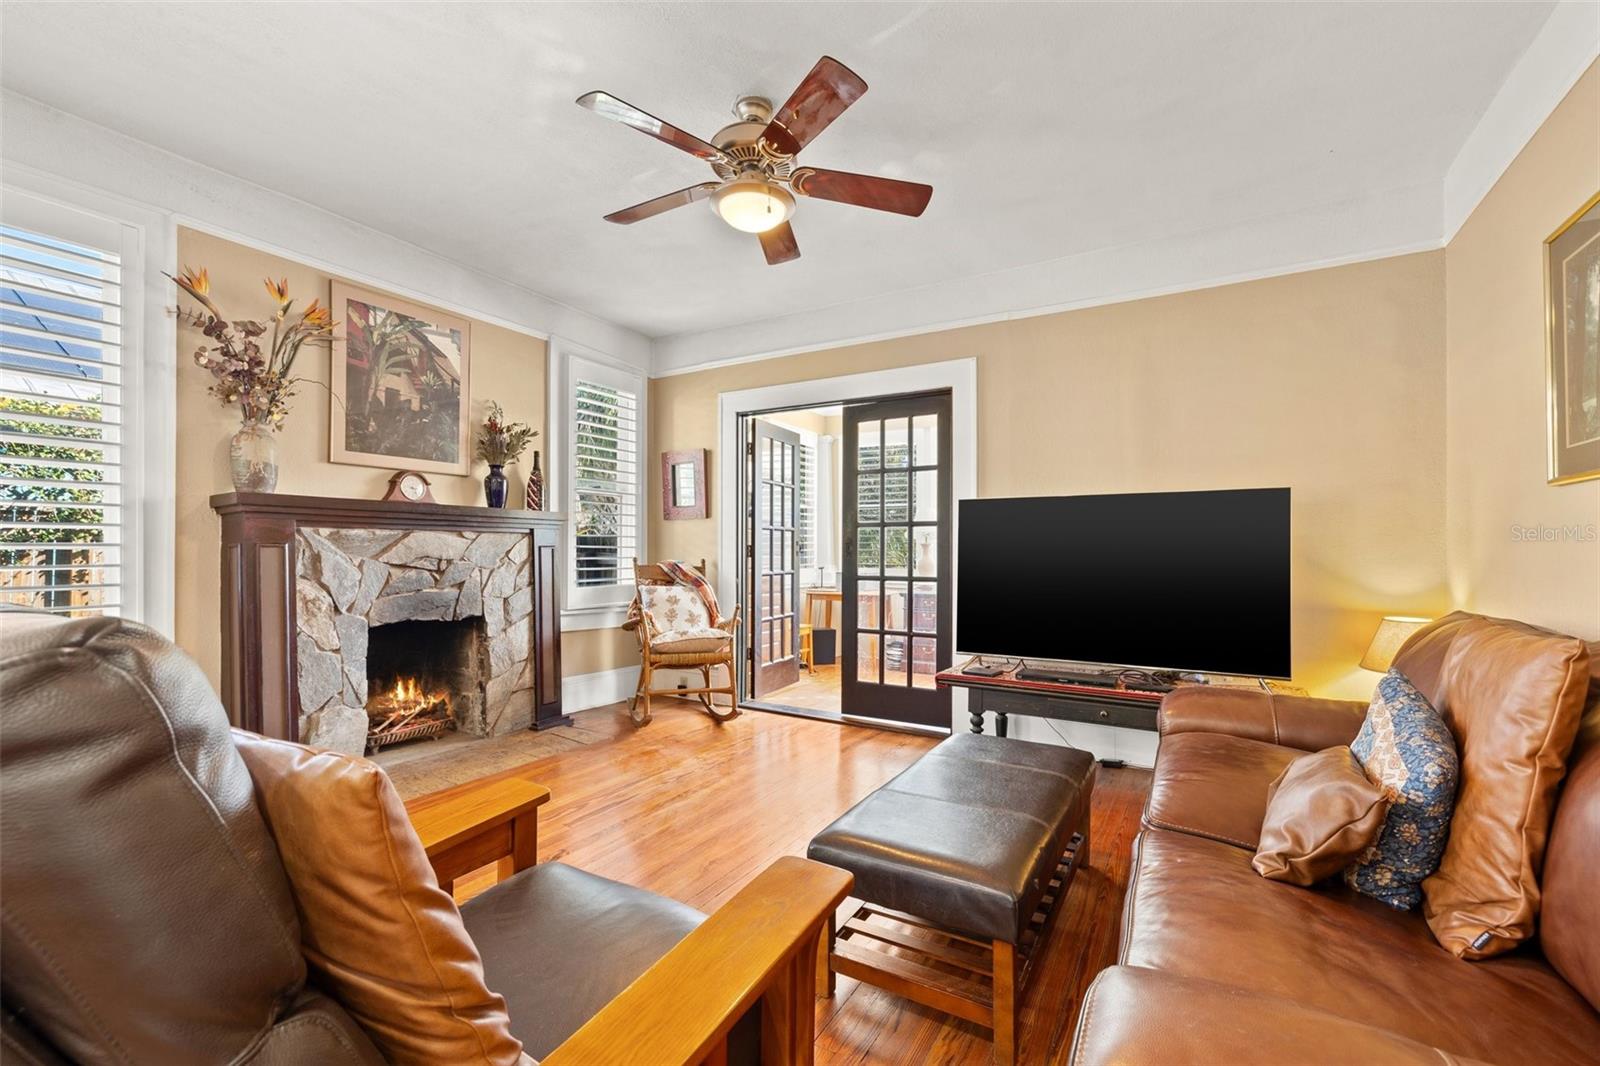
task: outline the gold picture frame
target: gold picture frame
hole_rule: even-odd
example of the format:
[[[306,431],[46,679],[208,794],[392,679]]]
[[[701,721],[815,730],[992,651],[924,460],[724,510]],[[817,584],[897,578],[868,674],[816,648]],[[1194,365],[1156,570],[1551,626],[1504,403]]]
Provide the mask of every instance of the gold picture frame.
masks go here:
[[[466,475],[470,470],[470,323],[466,318],[336,280],[331,283],[331,307],[336,325],[330,369],[330,462],[344,464],[416,470],[428,473]]]
[[[1595,194],[1544,241],[1546,372],[1548,423],[1548,484],[1563,485],[1600,478],[1600,193]]]

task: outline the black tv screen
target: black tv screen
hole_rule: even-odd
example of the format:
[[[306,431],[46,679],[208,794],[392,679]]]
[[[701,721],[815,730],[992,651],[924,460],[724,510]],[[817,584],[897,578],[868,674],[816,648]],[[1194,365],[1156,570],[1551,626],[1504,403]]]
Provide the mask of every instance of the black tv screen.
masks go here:
[[[957,648],[965,653],[1283,678],[1290,675],[1290,491],[1286,488],[961,500],[958,512]]]

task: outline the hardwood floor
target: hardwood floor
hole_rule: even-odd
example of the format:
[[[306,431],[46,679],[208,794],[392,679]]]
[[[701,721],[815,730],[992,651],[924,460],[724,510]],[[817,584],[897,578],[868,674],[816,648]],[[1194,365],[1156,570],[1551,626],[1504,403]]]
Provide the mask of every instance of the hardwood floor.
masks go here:
[[[765,694],[761,698],[763,702],[837,714],[841,711],[841,696],[840,667],[836,665],[818,665],[810,671],[801,670],[798,682]]]
[[[552,799],[540,812],[538,861],[560,861],[678,899],[704,911],[713,910],[777,856],[804,853],[808,839],[851,805],[894,775],[936,742],[931,738],[754,711],[720,725],[682,700],[661,699],[651,724],[635,731],[622,706],[581,712],[580,722],[611,737],[495,775],[530,779],[551,788]],[[1030,1064],[1064,1063],[1083,991],[1098,971],[1114,962],[1128,859],[1150,777],[1148,771],[1101,769],[1092,806],[1092,850],[1087,866],[1075,877],[1024,1000],[1018,1062]],[[818,1064],[988,1064],[991,1047],[987,1031],[842,977],[835,998],[818,1001]],[[457,790],[415,800],[412,807],[425,806]]]

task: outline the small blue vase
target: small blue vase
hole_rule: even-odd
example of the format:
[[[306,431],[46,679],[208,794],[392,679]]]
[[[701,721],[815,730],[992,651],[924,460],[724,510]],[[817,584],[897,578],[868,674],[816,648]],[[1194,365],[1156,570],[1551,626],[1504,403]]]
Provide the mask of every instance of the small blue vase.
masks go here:
[[[508,483],[501,464],[491,464],[483,482],[488,507],[496,509],[504,509],[507,501]]]

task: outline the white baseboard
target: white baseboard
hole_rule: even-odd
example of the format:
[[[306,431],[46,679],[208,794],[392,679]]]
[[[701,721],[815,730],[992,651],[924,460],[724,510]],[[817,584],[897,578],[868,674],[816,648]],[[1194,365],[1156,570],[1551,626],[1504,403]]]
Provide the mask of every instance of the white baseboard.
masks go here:
[[[631,697],[637,686],[640,667],[631,666],[611,670],[564,677],[562,681],[562,711],[566,714],[615,703]]]

